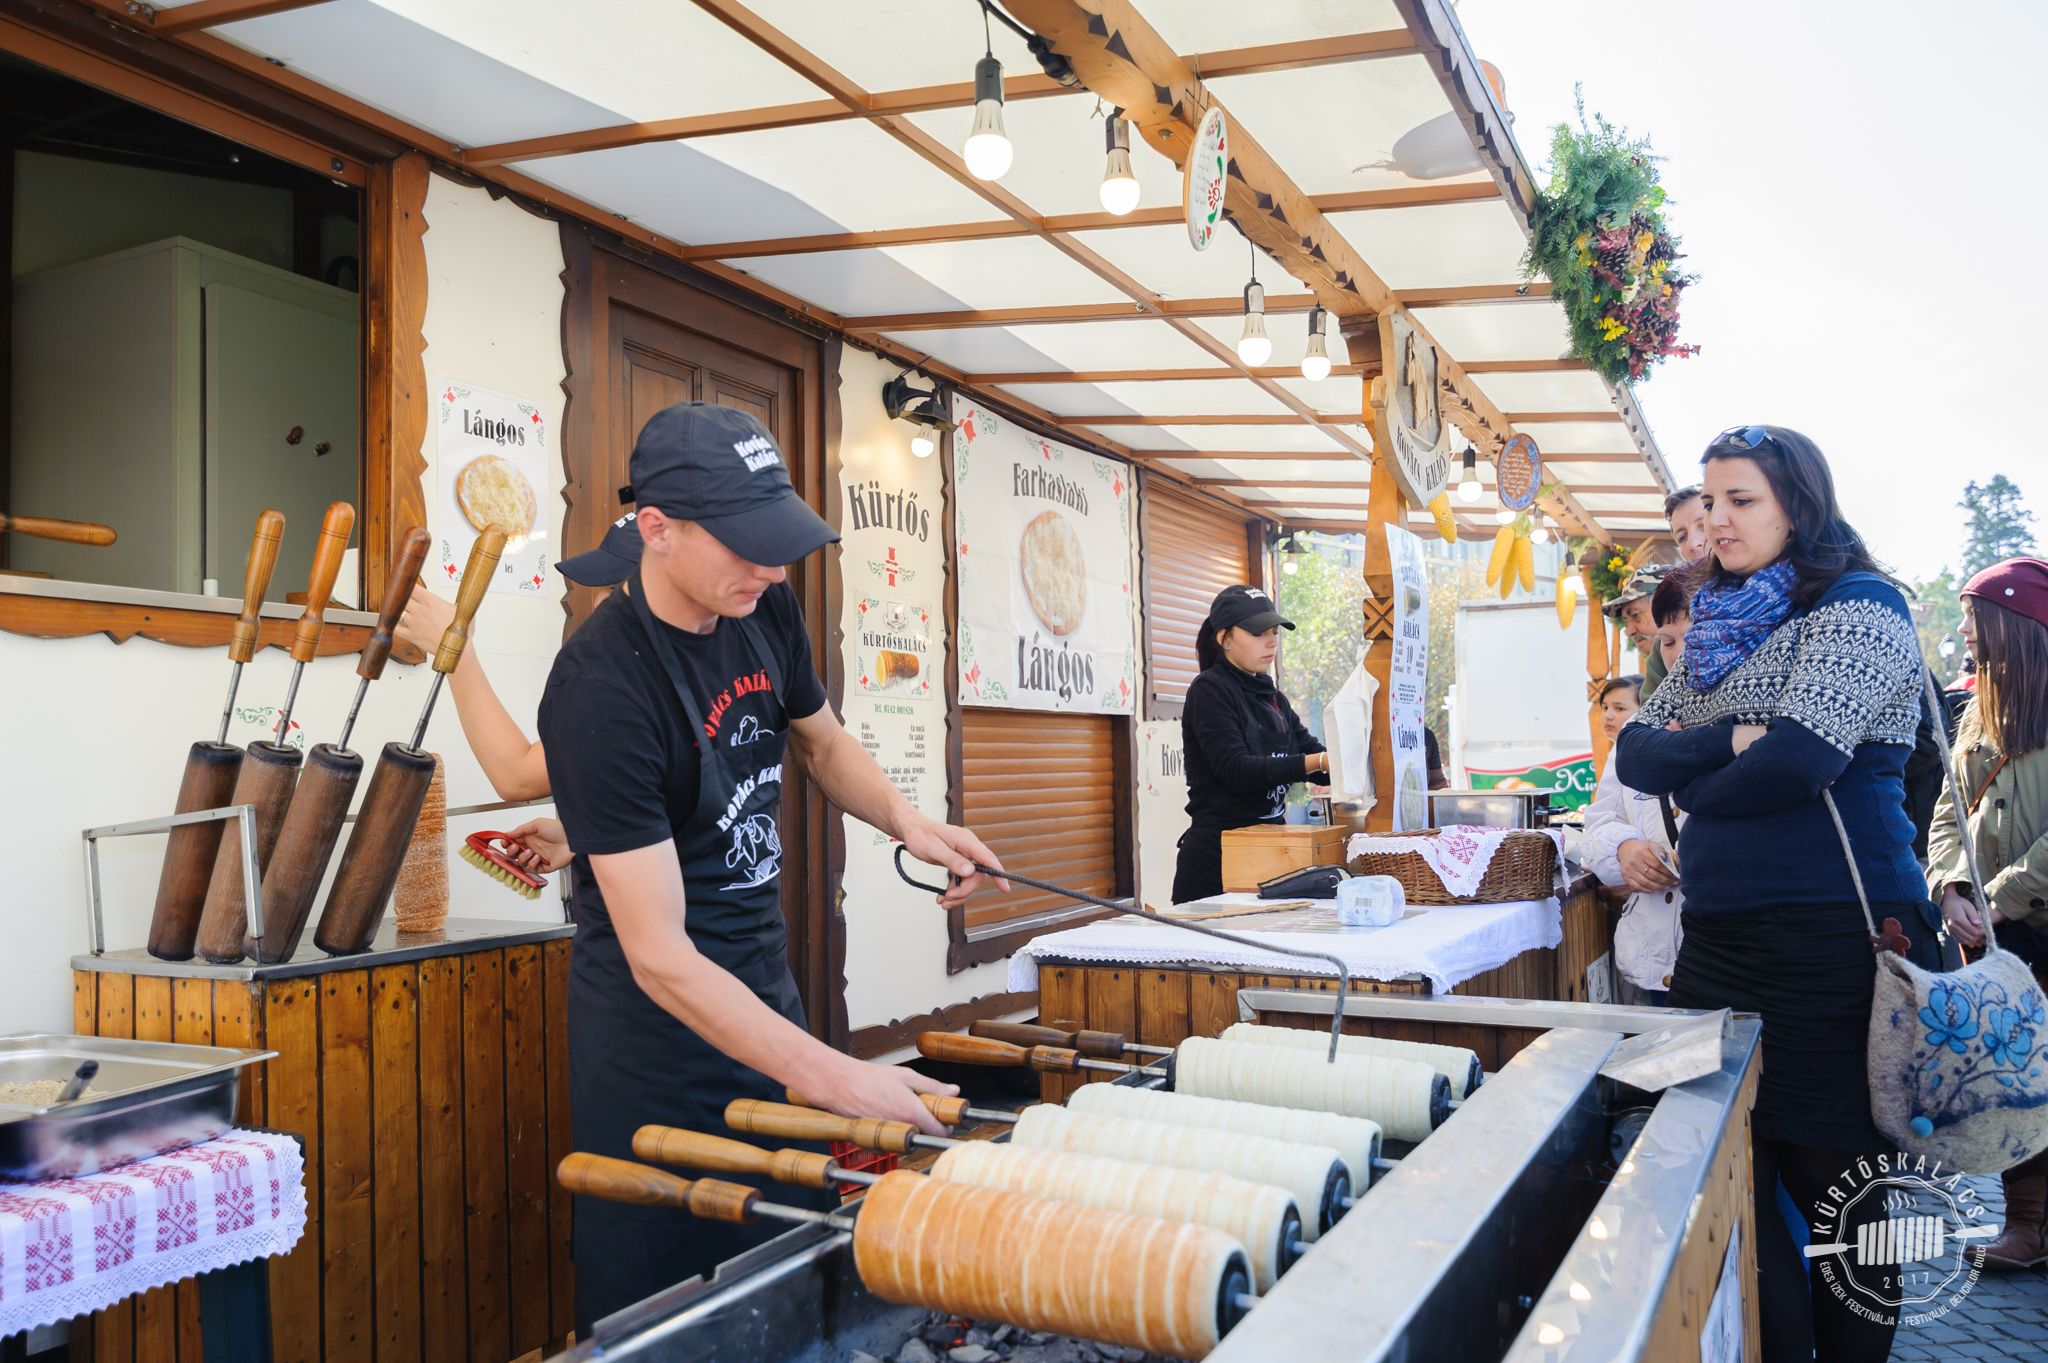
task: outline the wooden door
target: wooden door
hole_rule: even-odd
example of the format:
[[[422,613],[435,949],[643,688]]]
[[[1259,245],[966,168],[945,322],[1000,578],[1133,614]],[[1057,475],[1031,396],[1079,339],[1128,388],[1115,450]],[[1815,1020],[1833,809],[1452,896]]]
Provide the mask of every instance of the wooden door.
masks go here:
[[[587,272],[572,265],[568,345],[572,397],[564,447],[571,503],[562,552],[574,554],[594,545],[624,509],[616,494],[628,481],[631,450],[640,430],[655,413],[680,401],[714,402],[746,410],[763,421],[781,448],[793,482],[810,505],[823,511],[821,345],[814,339],[649,268],[593,251]],[[786,766],[781,817],[786,857],[780,884],[792,967],[813,1033],[828,1038],[843,1026],[843,982],[833,978],[830,926],[835,917],[827,903],[827,809],[821,794],[793,763]],[[809,626],[814,657],[823,665],[826,619],[823,563],[815,556],[790,567],[789,578]],[[594,603],[594,594],[578,588],[570,593],[570,629]]]

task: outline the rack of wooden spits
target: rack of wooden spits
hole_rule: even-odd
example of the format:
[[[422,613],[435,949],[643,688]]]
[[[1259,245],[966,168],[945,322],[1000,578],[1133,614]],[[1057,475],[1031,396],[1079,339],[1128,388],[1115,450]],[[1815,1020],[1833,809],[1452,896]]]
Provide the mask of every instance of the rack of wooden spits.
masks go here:
[[[719,1135],[649,1125],[635,1135],[636,1162],[572,1153],[557,1170],[562,1184],[576,1194],[677,1209],[728,1222],[818,1222],[850,1234],[855,1268],[866,1291],[888,1302],[1181,1359],[1204,1358],[1295,1262],[1411,1148],[1447,1120],[1482,1077],[1476,1055],[1461,1048],[1346,1036],[1333,1060],[1323,1034],[1239,1023],[1219,1038],[1193,1038],[1158,1056],[1113,1034],[1021,1033],[1088,1045],[1020,1044],[990,1036],[923,1033],[918,1050],[936,1061],[1120,1076],[1117,1082],[1084,1084],[1063,1105],[1037,1104],[1009,1114],[934,1095],[923,1101],[942,1124],[1005,1127],[994,1140],[926,1136],[905,1122],[838,1116],[804,1104],[738,1100],[725,1111],[728,1127],[757,1141],[835,1141],[894,1154],[939,1150],[927,1171],[860,1172],[818,1152],[743,1142]],[[682,1178],[655,1165],[816,1187],[867,1185],[837,1213],[778,1206],[752,1187],[712,1178]],[[1139,1064],[1103,1058],[1132,1051]]]

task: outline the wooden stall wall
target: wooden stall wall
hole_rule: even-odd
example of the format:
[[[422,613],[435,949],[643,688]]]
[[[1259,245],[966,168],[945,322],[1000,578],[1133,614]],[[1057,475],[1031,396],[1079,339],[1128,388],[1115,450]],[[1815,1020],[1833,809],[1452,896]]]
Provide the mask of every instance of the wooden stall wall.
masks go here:
[[[189,980],[74,971],[74,1029],[82,1034],[273,1049],[277,1058],[245,1070],[237,1121],[299,1135],[306,1152],[308,1224],[298,1248],[269,1266],[276,1363],[500,1363],[561,1343],[572,1327],[568,1200],[550,1176],[569,1144],[565,1010],[570,942],[559,940],[269,982]],[[201,1363],[196,1287],[190,1283],[157,1290],[73,1324],[73,1356],[101,1363]]]

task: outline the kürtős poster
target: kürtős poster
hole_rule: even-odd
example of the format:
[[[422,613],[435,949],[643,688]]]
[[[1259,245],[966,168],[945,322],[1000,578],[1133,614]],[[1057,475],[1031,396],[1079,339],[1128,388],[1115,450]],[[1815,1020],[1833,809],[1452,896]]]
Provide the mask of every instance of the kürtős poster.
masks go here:
[[[952,412],[959,428],[953,440],[959,622],[956,652],[962,704],[1025,709],[1130,713],[1135,693],[1135,631],[1132,617],[1131,548],[1133,491],[1127,466],[1038,436],[958,396]]]

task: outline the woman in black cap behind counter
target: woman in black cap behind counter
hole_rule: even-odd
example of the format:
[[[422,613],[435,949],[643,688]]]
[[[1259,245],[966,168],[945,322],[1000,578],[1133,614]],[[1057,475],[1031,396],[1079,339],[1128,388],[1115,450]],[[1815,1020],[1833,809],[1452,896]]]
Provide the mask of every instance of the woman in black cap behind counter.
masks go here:
[[[1288,786],[1329,770],[1325,746],[1306,730],[1270,675],[1279,651],[1279,630],[1293,628],[1262,590],[1238,584],[1218,593],[1196,639],[1200,673],[1188,687],[1182,720],[1191,825],[1181,840],[1172,900],[1180,904],[1222,893],[1221,836],[1224,829],[1283,822]]]

